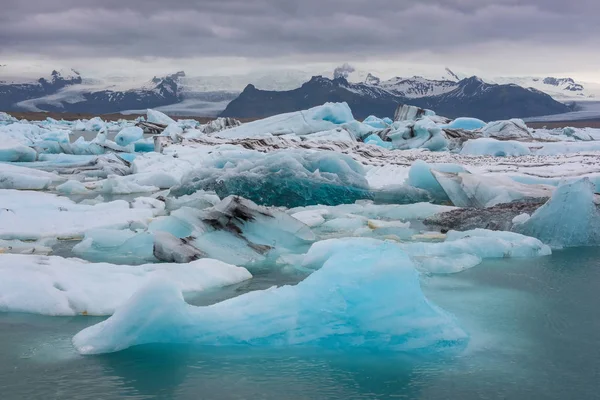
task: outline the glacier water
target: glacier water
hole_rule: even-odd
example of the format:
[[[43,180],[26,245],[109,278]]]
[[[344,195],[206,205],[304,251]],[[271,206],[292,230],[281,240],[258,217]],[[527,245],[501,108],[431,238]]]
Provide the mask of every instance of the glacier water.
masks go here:
[[[556,251],[552,256],[531,259],[485,260],[477,267],[452,276],[432,276],[422,280],[424,295],[453,314],[472,335],[467,350],[458,354],[410,355],[362,351],[261,349],[253,347],[231,348],[188,345],[146,345],[103,356],[79,356],[73,348],[70,340],[76,333],[103,320],[97,317],[48,317],[26,314],[0,314],[0,386],[3,398],[149,399],[154,398],[187,399],[202,397],[213,399],[249,398],[278,399],[378,399],[399,398],[437,400],[456,398],[467,400],[507,398],[514,399],[539,398],[558,400],[571,398],[592,399],[598,395],[597,378],[600,356],[600,317],[593,302],[600,282],[600,248]],[[251,280],[218,292],[209,292],[187,299],[192,305],[205,306],[249,291],[266,289],[274,285],[295,284],[305,277],[281,273],[274,270],[257,275]]]

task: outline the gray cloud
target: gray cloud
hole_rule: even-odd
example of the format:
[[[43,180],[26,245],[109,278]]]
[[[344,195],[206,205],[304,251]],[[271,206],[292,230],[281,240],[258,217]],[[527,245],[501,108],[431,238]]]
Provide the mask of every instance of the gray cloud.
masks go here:
[[[261,58],[295,56],[354,59],[368,56],[391,57],[421,51],[446,54],[465,48],[485,48],[486,44],[505,43],[526,46],[567,46],[584,51],[600,44],[600,26],[597,22],[600,6],[598,0],[533,0],[526,2],[519,0],[265,0],[183,0],[179,1],[149,0],[50,0],[40,1],[0,0],[0,55],[29,54],[58,57],[115,58],[163,57],[178,58],[236,56]]]

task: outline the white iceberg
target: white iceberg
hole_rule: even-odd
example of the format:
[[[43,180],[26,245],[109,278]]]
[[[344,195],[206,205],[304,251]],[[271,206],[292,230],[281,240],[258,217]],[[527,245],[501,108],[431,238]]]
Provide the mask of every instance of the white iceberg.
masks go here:
[[[329,131],[348,123],[354,123],[356,122],[348,105],[345,103],[329,103],[306,110],[282,114],[252,122],[246,123],[240,126],[214,133],[213,135],[218,137],[232,139],[260,137],[275,135],[283,135],[292,134],[297,136],[301,136],[323,131]],[[366,130],[371,131],[376,130],[368,125]]]
[[[52,256],[22,255],[0,254],[0,312],[23,312],[57,316],[88,315],[111,315],[114,311],[127,302],[138,289],[151,280],[170,281],[178,291],[193,293],[233,284],[252,278],[251,274],[245,269],[210,259],[202,259],[186,264],[149,264],[137,266],[122,266],[103,263],[94,264],[77,259]]]
[[[82,238],[87,230],[99,228],[125,229],[134,224],[146,225],[150,220],[164,210],[164,204],[154,199],[145,200],[140,198],[131,203],[121,200],[93,205],[78,204],[67,198],[48,193],[11,190],[0,190],[0,197],[0,238],[7,239],[33,240],[46,237],[63,238],[67,239]]]
[[[549,198],[552,194],[555,188],[551,186],[539,184],[525,184],[517,182],[508,177],[499,175],[482,175],[466,173],[446,173],[432,170],[432,174],[455,206],[460,207],[466,207],[485,208],[504,203],[508,203],[519,200],[527,201],[528,200]]]

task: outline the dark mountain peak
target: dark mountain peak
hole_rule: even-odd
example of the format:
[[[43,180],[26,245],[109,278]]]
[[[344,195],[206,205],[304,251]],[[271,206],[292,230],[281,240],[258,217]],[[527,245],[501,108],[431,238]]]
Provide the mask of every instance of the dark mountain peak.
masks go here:
[[[572,78],[561,78],[547,77],[543,79],[543,83],[547,85],[557,86],[565,86],[565,89],[571,91],[583,91],[584,87],[580,84],[576,83]]]
[[[457,82],[461,80],[460,79],[450,68],[446,67],[445,70],[448,73],[449,77]]]
[[[164,81],[173,81],[177,82],[180,78],[187,76],[186,75],[184,71],[178,71],[176,73],[164,76],[165,77],[160,77],[154,76],[151,81],[151,82],[155,84],[159,84]]]
[[[257,89],[253,84],[249,84],[244,88],[242,93],[250,93],[258,90]]]
[[[364,81],[365,84],[376,86],[380,84],[381,80],[381,79],[375,76],[370,73],[368,73],[368,74]]]

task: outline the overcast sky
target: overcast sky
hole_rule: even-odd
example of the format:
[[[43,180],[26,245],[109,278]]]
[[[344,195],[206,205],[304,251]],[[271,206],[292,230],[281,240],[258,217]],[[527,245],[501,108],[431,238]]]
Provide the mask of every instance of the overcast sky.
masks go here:
[[[600,0],[252,0],[0,0],[0,66],[0,71],[24,71],[71,67],[95,73],[120,75],[159,74],[184,69],[190,75],[243,73],[276,68],[320,69],[347,61],[361,69],[371,69],[386,75],[397,75],[420,68],[424,70],[447,66],[458,71],[477,72],[487,75],[569,75],[582,80],[600,81]]]

